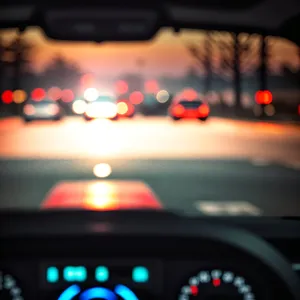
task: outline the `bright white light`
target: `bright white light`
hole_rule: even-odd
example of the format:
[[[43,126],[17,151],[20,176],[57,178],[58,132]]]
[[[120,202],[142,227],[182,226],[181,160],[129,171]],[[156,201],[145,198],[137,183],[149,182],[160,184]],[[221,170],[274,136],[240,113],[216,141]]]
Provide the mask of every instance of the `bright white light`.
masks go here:
[[[97,89],[95,88],[89,88],[85,90],[84,94],[84,98],[88,101],[93,101],[97,100],[97,99],[99,95],[99,93]]]
[[[168,101],[170,97],[169,93],[165,90],[162,90],[158,92],[156,96],[157,101],[161,103],[164,103]]]
[[[108,164],[104,163],[100,163],[100,164],[95,165],[93,169],[93,172],[96,177],[104,178],[109,176],[111,174],[112,170],[111,166]]]
[[[94,118],[112,118],[116,117],[117,113],[117,105],[113,103],[109,102],[105,102],[99,103],[96,102],[89,104],[86,110],[86,113],[89,117]]]
[[[124,102],[119,102],[117,105],[117,109],[119,114],[121,115],[125,115],[128,111],[128,105]]]
[[[83,114],[85,112],[87,104],[84,100],[77,100],[73,103],[72,108],[74,113],[79,114]]]

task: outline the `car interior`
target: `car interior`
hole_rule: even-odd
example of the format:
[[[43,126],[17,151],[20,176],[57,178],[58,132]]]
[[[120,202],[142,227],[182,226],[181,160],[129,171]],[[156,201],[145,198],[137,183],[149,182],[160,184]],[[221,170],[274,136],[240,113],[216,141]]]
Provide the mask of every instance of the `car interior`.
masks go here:
[[[232,218],[183,215],[179,212],[172,212],[162,209],[97,211],[79,210],[48,209],[40,211],[0,211],[0,298],[4,300],[26,300],[117,299],[134,300],[151,299],[256,300],[300,300],[300,218],[254,217]],[[56,3],[51,1],[11,0],[0,3],[0,28],[19,28],[20,33],[30,26],[37,26],[42,28],[46,36],[52,39],[74,42],[93,42],[97,43],[133,41],[146,41],[154,37],[161,27],[172,27],[176,33],[183,28],[221,30],[278,36],[292,41],[300,46],[300,0],[204,0],[200,1],[192,0],[150,1],[140,2],[111,0],[107,1],[65,1]]]

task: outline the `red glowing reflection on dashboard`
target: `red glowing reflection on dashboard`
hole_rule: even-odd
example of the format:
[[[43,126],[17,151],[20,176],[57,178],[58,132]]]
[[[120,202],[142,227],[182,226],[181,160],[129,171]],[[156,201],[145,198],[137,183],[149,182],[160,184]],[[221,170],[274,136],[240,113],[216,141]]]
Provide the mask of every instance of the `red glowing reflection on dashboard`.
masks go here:
[[[91,181],[66,181],[58,183],[49,193],[41,205],[41,209],[73,209],[96,210],[109,210],[154,209],[158,210],[163,208],[160,201],[148,185],[140,181],[129,181],[107,180],[93,180]]]

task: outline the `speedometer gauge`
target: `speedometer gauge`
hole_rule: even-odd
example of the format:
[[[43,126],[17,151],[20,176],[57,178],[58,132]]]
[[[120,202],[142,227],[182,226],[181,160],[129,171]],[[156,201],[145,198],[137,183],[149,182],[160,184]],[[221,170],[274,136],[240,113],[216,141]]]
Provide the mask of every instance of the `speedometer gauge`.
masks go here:
[[[16,280],[13,276],[0,270],[0,299],[3,300],[24,300],[23,295],[22,297],[22,292],[21,288],[17,285]]]
[[[211,270],[204,270],[200,271],[197,275],[190,277],[186,285],[181,288],[178,300],[198,299],[205,300],[258,300],[255,295],[252,288],[249,284],[245,278],[233,272],[228,270],[213,269]]]

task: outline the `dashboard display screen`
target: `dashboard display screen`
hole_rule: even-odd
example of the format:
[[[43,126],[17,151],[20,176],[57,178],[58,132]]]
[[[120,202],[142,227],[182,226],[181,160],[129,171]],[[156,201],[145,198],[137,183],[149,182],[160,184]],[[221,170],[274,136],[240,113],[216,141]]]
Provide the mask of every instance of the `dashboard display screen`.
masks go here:
[[[128,300],[134,300],[158,298],[161,291],[162,277],[162,266],[159,261],[151,260],[123,260],[111,259],[113,260],[93,261],[79,261],[60,262],[54,261],[46,262],[41,264],[40,285],[41,294],[40,298],[48,300],[79,300],[98,299],[117,300],[121,299]]]

